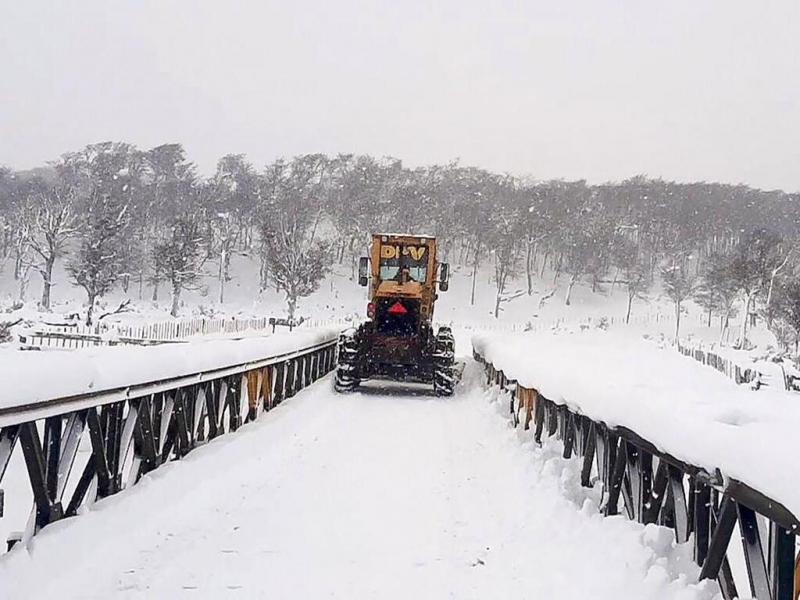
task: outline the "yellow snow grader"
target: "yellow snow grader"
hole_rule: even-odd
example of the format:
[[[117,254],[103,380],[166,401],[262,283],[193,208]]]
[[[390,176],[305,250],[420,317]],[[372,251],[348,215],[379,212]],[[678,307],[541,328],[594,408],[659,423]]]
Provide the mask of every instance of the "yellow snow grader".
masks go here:
[[[341,334],[338,346],[338,360],[334,387],[341,392],[353,390],[364,380],[378,379],[432,384],[436,395],[447,396],[452,395],[458,374],[454,361],[454,341],[450,327],[441,327],[434,333],[432,319],[437,290],[444,292],[448,289],[449,265],[437,261],[437,243],[433,237],[401,234],[373,234],[370,256],[361,258],[359,266],[359,285],[369,287],[368,319],[357,328],[350,329]]]

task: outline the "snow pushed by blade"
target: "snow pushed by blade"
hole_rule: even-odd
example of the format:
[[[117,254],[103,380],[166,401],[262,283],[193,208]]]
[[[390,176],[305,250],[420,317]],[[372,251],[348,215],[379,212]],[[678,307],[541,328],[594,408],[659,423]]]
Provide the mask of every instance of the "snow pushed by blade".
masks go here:
[[[784,505],[795,514],[800,514],[800,489],[796,484],[798,470],[794,442],[800,422],[800,403],[795,393],[773,390],[753,391],[670,347],[647,340],[632,332],[593,331],[480,335],[473,337],[473,347],[498,369],[525,387],[534,388],[551,400],[568,405],[594,420],[602,421],[611,426],[627,427],[669,454],[686,462],[712,471],[718,467],[725,476],[740,480]]]
[[[580,488],[577,461],[564,461],[555,446],[534,449],[528,435],[524,444],[498,413],[508,401],[495,390],[480,390],[480,370],[470,362],[456,397],[443,399],[393,386],[373,386],[349,395],[336,395],[328,377],[250,424],[145,477],[141,485],[95,505],[79,518],[66,520],[44,529],[27,548],[19,547],[0,559],[0,586],[6,598],[223,598],[410,598],[433,599],[540,598],[616,600],[666,599],[707,600],[717,597],[716,583],[691,584],[697,574],[685,547],[673,546],[670,530],[599,516],[593,491]]]

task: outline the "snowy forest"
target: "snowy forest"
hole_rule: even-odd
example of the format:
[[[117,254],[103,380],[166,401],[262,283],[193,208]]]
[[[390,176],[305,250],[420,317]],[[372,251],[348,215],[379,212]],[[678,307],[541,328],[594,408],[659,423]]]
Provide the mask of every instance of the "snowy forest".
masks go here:
[[[451,164],[408,168],[399,159],[354,155],[302,155],[258,168],[238,153],[222,156],[212,177],[200,177],[181,144],[166,144],[145,151],[126,143],[108,142],[88,146],[40,168],[22,172],[0,167],[0,269],[12,269],[18,303],[37,296],[40,310],[49,311],[53,298],[51,280],[55,261],[64,261],[72,284],[86,292],[86,323],[92,323],[95,303],[117,286],[138,300],[170,297],[173,317],[179,313],[182,292],[203,286],[208,277],[219,280],[217,301],[224,303],[231,258],[239,254],[252,260],[262,290],[270,286],[285,294],[289,316],[294,316],[297,300],[313,292],[335,263],[354,269],[370,232],[403,231],[435,235],[441,242],[442,259],[463,267],[475,281],[479,268],[493,269],[497,291],[494,317],[511,297],[532,292],[535,281],[547,276],[550,283],[565,282],[567,305],[574,285],[619,286],[627,291],[628,311],[656,285],[673,301],[679,329],[682,304],[695,300],[724,333],[734,314],[744,315],[736,339],[746,345],[748,324],[762,318],[785,345],[796,348],[800,333],[800,256],[795,250],[800,234],[800,196],[719,183],[678,183],[639,176],[620,182],[590,185],[583,181],[541,181]]]

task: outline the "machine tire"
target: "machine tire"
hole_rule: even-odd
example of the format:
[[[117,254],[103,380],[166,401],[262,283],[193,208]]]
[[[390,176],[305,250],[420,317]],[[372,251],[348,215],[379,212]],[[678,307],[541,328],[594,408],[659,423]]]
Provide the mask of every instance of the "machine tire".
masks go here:
[[[342,333],[339,337],[337,366],[334,378],[334,387],[337,392],[343,393],[353,391],[361,383],[358,378],[353,376],[358,354],[358,344],[356,339],[354,330],[350,330]]]
[[[341,367],[337,367],[334,380],[334,387],[337,392],[344,393],[352,391],[358,387],[360,381],[350,376],[348,372],[341,369]]]
[[[434,358],[434,372],[433,387],[435,395],[441,397],[453,395],[456,381],[454,353],[454,339],[449,327],[441,327],[438,331],[436,337]]]

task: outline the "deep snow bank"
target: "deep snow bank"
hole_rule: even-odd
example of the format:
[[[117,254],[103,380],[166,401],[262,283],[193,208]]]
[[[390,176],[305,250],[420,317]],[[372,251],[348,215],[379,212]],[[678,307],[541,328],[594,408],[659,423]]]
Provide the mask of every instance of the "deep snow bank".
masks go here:
[[[627,427],[675,457],[710,470],[717,468],[725,475],[742,481],[783,504],[796,515],[800,513],[800,490],[795,482],[800,471],[794,456],[794,441],[800,422],[800,396],[784,391],[752,391],[688,357],[628,332],[594,331],[531,333],[473,336],[473,346],[481,355],[523,386],[535,388],[551,400],[567,404],[593,419]]]
[[[339,329],[321,328],[317,329],[300,329],[290,332],[236,340],[209,340],[149,347],[100,347],[60,352],[34,352],[4,351],[0,357],[0,381],[5,382],[4,393],[0,398],[0,408],[24,405],[51,399],[118,388],[256,361],[335,339]]]

